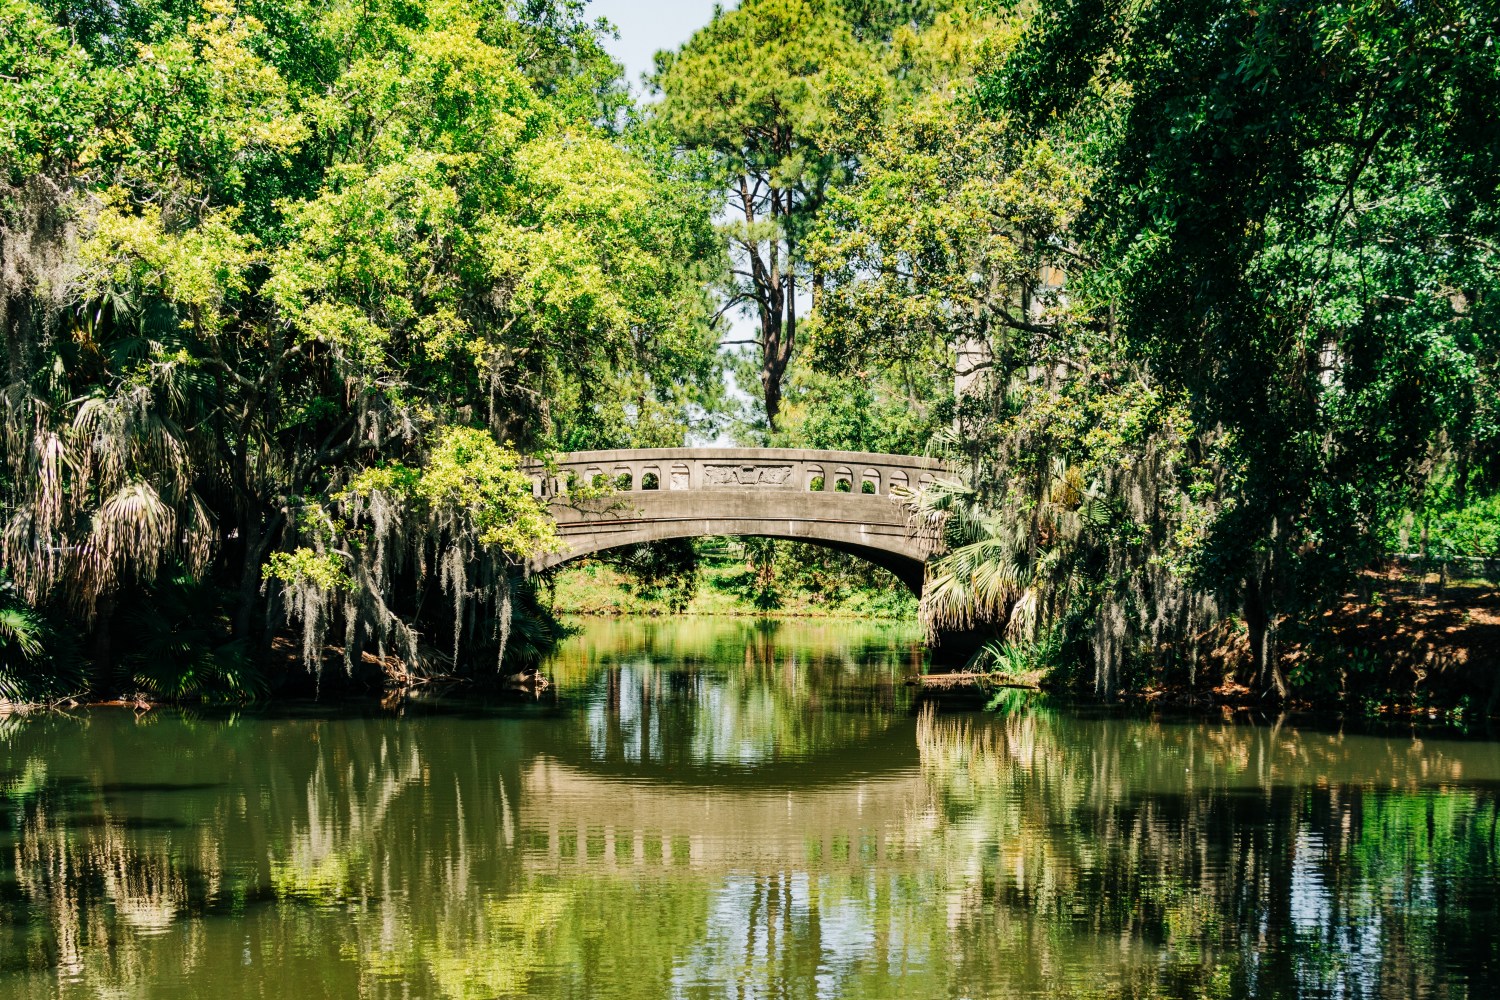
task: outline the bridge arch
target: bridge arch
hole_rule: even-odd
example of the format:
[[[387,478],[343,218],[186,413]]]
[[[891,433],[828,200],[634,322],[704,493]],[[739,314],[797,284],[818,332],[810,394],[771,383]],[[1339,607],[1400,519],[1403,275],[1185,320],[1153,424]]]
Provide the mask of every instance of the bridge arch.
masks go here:
[[[847,552],[890,570],[915,592],[920,593],[926,561],[936,549],[936,539],[911,527],[891,489],[930,481],[946,473],[945,465],[933,459],[896,455],[793,449],[732,449],[700,448],[578,452],[560,456],[554,469],[531,468],[536,496],[548,500],[564,548],[533,559],[532,568],[540,571],[586,555],[633,544],[679,538],[737,535],[804,541]],[[576,483],[609,483],[615,488],[602,498],[581,499],[570,487]]]

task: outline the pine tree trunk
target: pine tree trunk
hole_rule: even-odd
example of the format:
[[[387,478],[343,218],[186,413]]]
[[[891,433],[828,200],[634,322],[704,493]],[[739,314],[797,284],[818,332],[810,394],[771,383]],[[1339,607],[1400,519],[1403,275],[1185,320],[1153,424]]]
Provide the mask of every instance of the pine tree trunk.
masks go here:
[[[768,430],[773,433],[777,432],[782,393],[781,383],[782,373],[769,357],[763,366],[762,376],[763,394]]]

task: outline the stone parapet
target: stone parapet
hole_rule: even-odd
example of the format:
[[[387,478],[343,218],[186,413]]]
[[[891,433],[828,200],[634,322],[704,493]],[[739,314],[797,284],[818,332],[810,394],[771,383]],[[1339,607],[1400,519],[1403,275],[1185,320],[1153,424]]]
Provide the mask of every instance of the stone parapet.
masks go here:
[[[926,561],[938,546],[933,535],[910,524],[898,497],[903,489],[916,489],[948,474],[945,464],[925,457],[800,449],[737,449],[685,448],[582,452],[558,456],[551,467],[529,466],[537,496],[549,500],[565,549],[535,559],[532,568],[541,570],[587,554],[632,544],[676,538],[726,535],[770,537],[810,542],[849,552],[890,569],[912,589],[920,591]],[[576,489],[579,483],[605,489],[602,495]]]

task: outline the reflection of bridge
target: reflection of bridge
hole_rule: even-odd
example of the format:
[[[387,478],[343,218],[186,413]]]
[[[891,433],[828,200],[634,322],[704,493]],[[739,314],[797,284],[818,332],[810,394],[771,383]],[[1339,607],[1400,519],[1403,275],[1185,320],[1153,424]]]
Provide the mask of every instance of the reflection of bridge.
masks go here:
[[[936,821],[931,789],[914,763],[907,769],[876,777],[854,777],[839,785],[778,789],[686,789],[679,786],[601,777],[542,756],[523,771],[518,823],[523,842],[555,866],[574,865],[591,869],[679,866],[713,870],[795,870],[816,859],[819,868],[864,868],[893,861]]]
[[[916,592],[921,590],[924,563],[934,550],[933,540],[912,529],[891,490],[921,486],[944,474],[946,466],[933,459],[892,455],[789,449],[723,449],[703,448],[579,452],[561,456],[555,474],[533,470],[537,494],[551,500],[565,550],[540,557],[534,567],[542,570],[582,555],[631,544],[675,538],[734,535],[779,538],[813,543],[854,554],[890,570]],[[617,492],[599,500],[569,501],[569,487],[572,482],[612,484]]]

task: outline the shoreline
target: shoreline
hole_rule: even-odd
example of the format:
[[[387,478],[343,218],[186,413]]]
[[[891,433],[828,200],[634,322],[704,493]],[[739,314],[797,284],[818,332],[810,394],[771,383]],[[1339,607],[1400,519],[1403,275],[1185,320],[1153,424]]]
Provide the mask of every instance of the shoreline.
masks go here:
[[[675,611],[600,610],[553,610],[560,619],[576,618],[587,619],[613,619],[632,618],[663,620],[681,617],[690,618],[721,618],[773,620],[785,619],[806,620],[832,620],[878,624],[902,624],[920,628],[920,624],[913,618],[880,616],[850,612],[819,612],[770,610],[766,611],[693,610]]]

